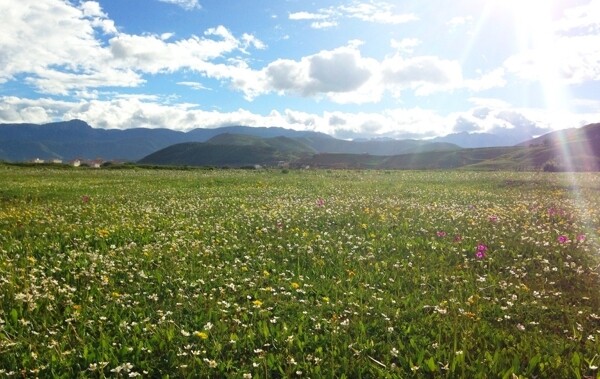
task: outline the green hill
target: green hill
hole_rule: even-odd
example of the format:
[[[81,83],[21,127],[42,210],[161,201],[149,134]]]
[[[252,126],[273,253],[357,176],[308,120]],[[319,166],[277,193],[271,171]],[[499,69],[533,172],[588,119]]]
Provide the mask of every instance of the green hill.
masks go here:
[[[250,146],[272,148],[285,157],[289,159],[292,158],[297,158],[316,153],[316,150],[308,146],[299,139],[292,138],[281,136],[268,138],[264,138],[257,136],[244,135],[240,134],[223,133],[208,140],[206,143],[212,144],[232,146]]]
[[[185,143],[169,146],[145,157],[138,163],[157,165],[217,166],[225,166],[236,167],[254,165],[277,165],[280,161],[288,162],[316,153],[313,149],[296,140],[286,137],[263,138],[255,136],[225,133],[216,136],[203,143]]]

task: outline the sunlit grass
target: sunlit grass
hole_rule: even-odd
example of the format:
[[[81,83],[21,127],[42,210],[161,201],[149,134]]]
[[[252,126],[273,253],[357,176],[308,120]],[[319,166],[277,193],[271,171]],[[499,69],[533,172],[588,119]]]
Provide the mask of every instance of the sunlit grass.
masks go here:
[[[153,171],[53,170],[0,168],[0,375],[10,377],[222,377],[243,378],[290,377],[466,377],[598,377],[600,342],[600,285],[599,281],[600,175],[592,174],[569,176],[554,174],[346,171]]]

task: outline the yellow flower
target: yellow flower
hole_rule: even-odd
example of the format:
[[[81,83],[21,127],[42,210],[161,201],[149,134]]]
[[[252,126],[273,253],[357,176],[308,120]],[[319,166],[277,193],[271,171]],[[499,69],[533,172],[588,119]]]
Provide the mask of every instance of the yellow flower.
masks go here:
[[[300,286],[300,284],[296,282],[292,282],[291,285],[293,289],[298,289]]]
[[[206,332],[202,331],[196,331],[194,334],[194,335],[203,340],[209,339],[208,338],[208,334]]]
[[[329,297],[322,297],[322,299],[323,301],[328,303],[330,301]]]
[[[258,307],[262,306],[263,302],[257,299],[258,300],[254,300],[253,303],[256,307]]]

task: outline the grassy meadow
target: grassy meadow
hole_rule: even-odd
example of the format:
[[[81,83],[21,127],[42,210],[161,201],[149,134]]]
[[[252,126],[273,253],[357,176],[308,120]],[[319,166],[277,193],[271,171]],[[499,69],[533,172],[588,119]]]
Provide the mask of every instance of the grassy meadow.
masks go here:
[[[0,167],[0,377],[102,378],[106,377],[203,378],[600,378],[600,174],[370,171],[111,170]]]

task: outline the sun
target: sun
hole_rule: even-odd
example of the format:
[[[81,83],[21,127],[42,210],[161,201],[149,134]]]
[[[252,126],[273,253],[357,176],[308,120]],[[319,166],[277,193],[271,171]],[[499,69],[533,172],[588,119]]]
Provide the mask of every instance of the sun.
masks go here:
[[[490,0],[488,4],[489,17],[493,20],[494,15],[503,15],[502,19],[507,23],[502,27],[512,29],[513,42],[514,50],[512,56],[507,59],[506,63],[511,65],[519,75],[538,83],[542,90],[544,106],[549,109],[565,109],[568,105],[569,92],[563,84],[562,72],[566,58],[557,47],[558,43],[557,26],[554,18],[557,13],[558,0]]]
[[[552,19],[554,7],[554,0],[492,0],[493,7],[498,11],[508,14],[512,20],[513,26],[521,49],[533,48],[550,43],[553,36],[553,24]]]

